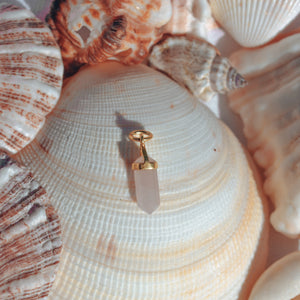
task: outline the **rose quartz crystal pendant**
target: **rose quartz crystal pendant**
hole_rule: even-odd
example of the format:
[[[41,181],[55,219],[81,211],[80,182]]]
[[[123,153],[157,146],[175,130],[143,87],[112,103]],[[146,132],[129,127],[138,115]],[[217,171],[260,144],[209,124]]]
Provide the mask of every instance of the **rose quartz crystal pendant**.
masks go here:
[[[142,130],[135,130],[130,133],[129,137],[132,141],[136,141],[140,142],[140,151],[141,155],[132,165],[132,169],[134,173],[135,189],[137,202],[139,207],[144,211],[149,214],[153,212],[159,207],[160,203],[159,187],[158,182],[157,169],[158,165],[156,161],[149,157],[148,156],[145,146],[145,142],[153,137],[152,133],[148,131]]]

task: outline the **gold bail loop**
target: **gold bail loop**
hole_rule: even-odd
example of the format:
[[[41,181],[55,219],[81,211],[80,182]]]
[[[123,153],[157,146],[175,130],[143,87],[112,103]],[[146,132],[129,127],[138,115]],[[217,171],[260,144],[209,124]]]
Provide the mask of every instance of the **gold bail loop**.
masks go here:
[[[140,142],[140,155],[144,158],[144,162],[138,163],[133,163],[132,165],[132,169],[135,170],[158,169],[158,165],[156,161],[150,161],[146,150],[145,143],[147,141],[151,139],[152,139],[153,135],[151,132],[144,130],[135,130],[129,133],[129,139],[135,142]]]

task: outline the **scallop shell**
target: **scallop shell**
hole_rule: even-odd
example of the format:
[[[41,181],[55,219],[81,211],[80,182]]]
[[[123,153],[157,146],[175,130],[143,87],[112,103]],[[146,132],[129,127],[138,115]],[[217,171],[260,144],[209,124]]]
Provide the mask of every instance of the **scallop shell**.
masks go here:
[[[300,250],[289,254],[277,261],[266,270],[261,276],[255,285],[251,293],[249,300],[265,300],[274,299],[278,300],[297,299],[293,297],[300,296]]]
[[[265,169],[266,180],[263,188],[275,204],[275,210],[271,216],[271,222],[276,230],[290,236],[296,236],[300,234],[300,128],[300,34],[296,34],[283,39],[276,43],[256,50],[243,50],[234,54],[230,59],[235,66],[243,71],[249,83],[247,87],[231,94],[229,101],[231,108],[241,116],[244,124],[244,132],[248,142],[248,146],[258,164]]]
[[[206,101],[211,99],[217,92],[222,94],[234,89],[243,87],[247,84],[244,78],[232,67],[227,59],[220,56],[219,52],[213,45],[202,39],[178,35],[167,35],[164,40],[154,46],[149,57],[149,61],[151,66],[165,73],[179,83],[187,87],[196,97]]]
[[[216,19],[240,45],[247,47],[255,47],[266,43],[272,39],[294,19],[300,12],[300,0],[262,0],[209,0],[210,2],[212,13]]]
[[[30,11],[10,5],[0,5],[0,119],[0,147],[11,153],[15,153],[28,144],[35,136],[44,123],[45,117],[54,107],[59,97],[62,83],[63,66],[59,49],[48,27],[41,21],[33,15]]]
[[[172,9],[170,0],[160,0],[156,1],[146,0],[139,1],[129,0],[100,1],[80,0],[56,0],[53,5],[49,20],[48,21],[61,48],[63,60],[68,73],[73,72],[76,67],[82,64],[87,63],[91,64],[105,61],[109,59],[118,60],[126,64],[142,62],[148,54],[149,49],[162,35],[162,31],[161,27],[169,21],[171,17]]]
[[[25,168],[21,166],[13,160],[4,152],[0,152],[0,298],[7,300],[13,299],[17,300],[32,299],[46,299],[53,284],[59,260],[59,255],[61,251],[61,231],[58,216],[53,208],[50,204],[49,199],[44,189],[33,178],[31,173]]]
[[[139,299],[143,300],[152,299],[237,299],[239,294],[248,289],[251,282],[244,283],[250,274],[255,278],[264,264],[266,247],[259,249],[261,242],[266,242],[266,231],[264,219],[263,204],[243,149],[231,132],[206,108],[181,87],[164,75],[144,65],[125,66],[116,62],[108,62],[84,68],[69,80],[63,91],[61,100],[36,139],[18,155],[19,159],[31,168],[53,198],[61,218],[65,240],[58,277],[48,299]],[[159,163],[158,173],[161,203],[160,208],[150,215],[142,211],[136,203],[131,165],[139,155],[138,146],[128,138],[128,134],[135,129],[149,130],[155,136],[147,144],[147,153]],[[254,262],[256,252],[256,258],[263,261]]]

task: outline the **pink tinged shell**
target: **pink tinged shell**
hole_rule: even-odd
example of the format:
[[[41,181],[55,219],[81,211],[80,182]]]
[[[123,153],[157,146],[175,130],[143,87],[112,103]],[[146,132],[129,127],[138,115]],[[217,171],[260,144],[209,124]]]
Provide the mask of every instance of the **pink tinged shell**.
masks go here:
[[[231,57],[231,61],[245,73],[249,84],[246,88],[234,92],[230,97],[229,102],[232,109],[240,115],[244,124],[244,132],[248,141],[248,146],[258,164],[265,170],[266,180],[264,186],[265,192],[269,195],[275,206],[275,210],[271,216],[271,222],[275,229],[289,236],[295,237],[300,235],[300,58],[300,34],[294,34],[266,47],[254,50],[242,50],[236,53]]]
[[[217,92],[223,94],[231,90],[246,86],[246,81],[230,64],[228,60],[220,55],[218,50],[212,45],[203,39],[184,36],[182,35],[167,35],[164,40],[154,46],[149,57],[149,61],[151,66],[165,73],[182,85],[188,88],[195,96],[204,100],[209,100]]]
[[[176,34],[188,34],[206,39],[208,38],[208,33],[212,28],[217,26],[214,21],[211,15],[211,10],[207,0],[172,0],[172,17],[170,21],[166,24],[165,29],[165,33]]]
[[[62,82],[63,66],[59,49],[48,27],[31,13],[30,11],[12,6],[6,6],[4,5],[0,7],[0,29],[1,33],[0,38],[0,147],[11,153],[15,153],[27,145],[35,136],[44,123],[45,117],[53,108],[59,99]]]
[[[293,300],[300,299],[300,251],[296,251],[289,254],[283,257],[270,266],[260,277],[255,284],[255,285],[248,300],[260,300],[279,299],[277,300],[291,299]]]
[[[170,20],[172,11],[170,0],[162,0],[152,1],[148,0],[138,1],[122,1],[118,0],[107,2],[108,1],[70,0],[64,1],[56,0],[54,2],[48,22],[60,46],[67,73],[72,73],[79,66],[86,63],[92,64],[105,61],[109,59],[118,60],[126,64],[142,62],[148,54],[150,47],[162,37],[162,26]]]
[[[293,20],[300,12],[300,0],[278,0],[280,1],[272,0],[210,0],[210,3],[213,15],[216,19],[231,35],[240,45],[247,47],[255,47],[265,44],[273,38]]]
[[[0,152],[0,299],[46,299],[49,292],[54,281],[58,264],[62,245],[60,224],[58,216],[53,208],[45,191],[33,178],[31,173],[13,160],[4,152]]]

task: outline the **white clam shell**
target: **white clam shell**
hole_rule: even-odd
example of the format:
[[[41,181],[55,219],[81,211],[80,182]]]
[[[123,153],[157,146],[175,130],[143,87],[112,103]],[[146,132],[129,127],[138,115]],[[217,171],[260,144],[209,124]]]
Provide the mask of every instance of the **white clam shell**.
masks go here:
[[[233,92],[229,98],[230,105],[235,112],[239,113],[244,123],[244,132],[247,139],[249,149],[254,153],[254,157],[258,164],[265,169],[266,181],[264,185],[265,192],[270,196],[275,206],[275,210],[271,216],[271,222],[276,230],[290,236],[300,235],[300,149],[299,145],[300,129],[300,38],[300,34],[294,34],[266,47],[255,50],[242,50],[234,54],[230,59],[234,65],[244,73],[249,83],[246,88]]]
[[[24,9],[6,5],[0,5],[0,119],[0,147],[11,153],[15,153],[28,144],[35,136],[44,123],[45,117],[54,107],[59,97],[62,83],[63,66],[59,49],[49,28],[29,11]]]
[[[277,261],[268,268],[260,277],[256,283],[251,293],[249,300],[267,300],[271,299],[276,300],[280,300],[297,299],[294,297],[300,296],[300,250],[289,254]]]
[[[211,9],[213,15],[216,19],[240,45],[247,47],[254,47],[264,44],[269,41],[274,37],[300,13],[300,0],[227,0],[210,0]]]
[[[62,245],[61,238],[61,230],[58,216],[51,204],[45,191],[33,178],[31,173],[25,168],[21,166],[11,159],[7,154],[0,152],[0,298],[8,300],[11,299],[17,300],[30,299],[46,299],[54,281]]]
[[[142,299],[235,299],[249,288],[248,276],[259,273],[264,266],[265,248],[259,254],[260,263],[251,265],[262,241],[266,241],[263,205],[244,152],[236,138],[213,114],[186,91],[164,75],[144,65],[127,67],[114,61],[84,68],[67,82],[58,105],[35,140],[18,154],[18,158],[30,167],[52,196],[61,216],[64,235],[64,245],[58,277],[48,299]],[[158,173],[161,202],[160,208],[150,215],[142,211],[135,202],[134,185],[131,164],[139,155],[138,146],[127,138],[131,130],[144,129],[152,132],[154,136],[147,144],[148,154],[159,163]]]

